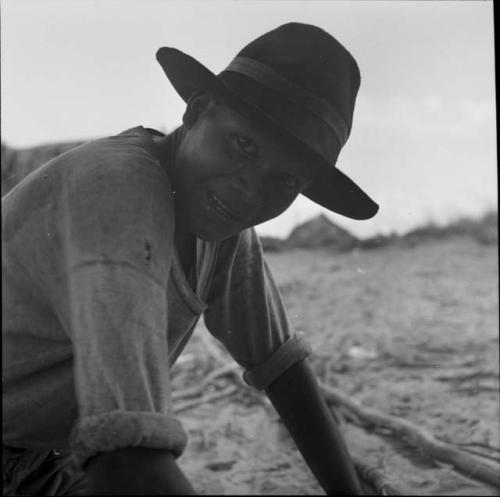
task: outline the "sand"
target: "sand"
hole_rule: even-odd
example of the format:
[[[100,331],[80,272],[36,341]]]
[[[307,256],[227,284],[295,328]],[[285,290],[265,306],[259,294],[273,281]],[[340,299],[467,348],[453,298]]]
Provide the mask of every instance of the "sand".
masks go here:
[[[313,348],[312,364],[320,380],[341,389],[357,402],[416,423],[440,439],[500,459],[500,452],[485,447],[500,448],[499,402],[498,269],[498,248],[462,238],[407,247],[398,246],[339,254],[310,251],[299,251],[267,254],[267,259],[279,284],[294,328],[305,333]],[[178,413],[189,435],[188,446],[179,463],[201,494],[324,494],[294,446],[283,425],[265,397],[240,386],[234,395]],[[400,490],[409,495],[500,495],[499,490],[462,475],[448,465],[434,462],[428,455],[391,436],[368,432],[348,422],[343,429],[351,455],[383,471]],[[206,351],[207,332],[201,322],[172,373],[174,388],[181,389],[195,384],[217,365]]]

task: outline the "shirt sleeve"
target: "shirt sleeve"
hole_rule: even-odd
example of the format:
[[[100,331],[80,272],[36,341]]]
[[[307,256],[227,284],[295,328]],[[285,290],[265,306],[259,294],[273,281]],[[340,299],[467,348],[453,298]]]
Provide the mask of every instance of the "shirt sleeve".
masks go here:
[[[248,384],[259,390],[263,390],[293,364],[305,358],[311,353],[311,349],[302,336],[292,331],[280,293],[264,258],[260,241],[254,229],[250,228],[220,244],[217,263],[207,302],[208,307],[204,315],[205,324],[212,335],[224,344],[230,354],[245,370],[243,377]]]
[[[65,192],[60,201],[61,263],[65,265],[65,280],[67,300],[58,310],[61,316],[67,316],[66,328],[74,347],[75,387],[80,417],[71,432],[70,443],[75,463],[81,467],[95,454],[130,446],[140,446],[169,449],[178,457],[186,445],[186,435],[180,423],[171,413],[167,341],[167,285],[173,250],[173,208],[167,176],[156,162],[137,156],[133,161],[116,165],[100,164],[89,166],[83,174],[68,175]]]

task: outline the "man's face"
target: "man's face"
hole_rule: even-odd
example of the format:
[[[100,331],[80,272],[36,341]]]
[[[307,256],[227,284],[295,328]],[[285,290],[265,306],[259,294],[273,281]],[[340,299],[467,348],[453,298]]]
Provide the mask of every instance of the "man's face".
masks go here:
[[[312,174],[298,153],[284,142],[229,108],[211,100],[188,127],[177,154],[174,176],[174,187],[179,227],[181,231],[195,234],[199,238],[209,241],[218,241],[228,238],[244,229],[269,220],[284,212],[293,201],[311,182]]]

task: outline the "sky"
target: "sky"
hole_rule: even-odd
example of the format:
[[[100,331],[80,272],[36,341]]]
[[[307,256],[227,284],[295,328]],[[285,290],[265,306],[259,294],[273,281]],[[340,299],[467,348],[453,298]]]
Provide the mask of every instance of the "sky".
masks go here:
[[[363,76],[356,104],[352,133],[340,156],[336,166],[358,183],[381,206],[378,215],[367,221],[355,221],[323,209],[301,195],[282,216],[256,227],[260,235],[287,236],[294,225],[320,213],[361,238],[389,232],[403,233],[430,221],[442,224],[463,215],[478,216],[486,210],[497,208],[496,123],[493,6],[492,1],[393,1],[181,0],[1,0],[1,141],[15,148],[67,140],[85,140],[115,134],[139,124],[169,132],[180,124],[185,104],[173,89],[154,57],[159,46],[171,46],[186,52],[216,73],[224,69],[242,47],[263,33],[291,20],[318,25],[338,39],[355,56]]]

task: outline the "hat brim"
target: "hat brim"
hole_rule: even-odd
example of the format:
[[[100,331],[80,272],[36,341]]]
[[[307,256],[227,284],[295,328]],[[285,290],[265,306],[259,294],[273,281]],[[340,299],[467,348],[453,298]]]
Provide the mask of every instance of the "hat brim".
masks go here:
[[[309,151],[317,157],[322,167],[318,168],[314,181],[310,187],[302,193],[311,200],[331,211],[356,220],[364,220],[372,218],[377,212],[379,207],[360,187],[334,165],[329,163],[313,150]],[[267,120],[273,125],[286,132],[283,127],[265,112],[246,100],[240,95],[236,93],[213,73],[191,56],[177,49],[169,47],[161,47],[156,54],[156,58],[170,82],[183,100],[187,102],[194,91],[199,90],[212,91],[219,94],[226,95],[234,101],[240,102],[252,114],[258,113],[259,117]],[[293,136],[289,135],[292,139],[297,140]]]

